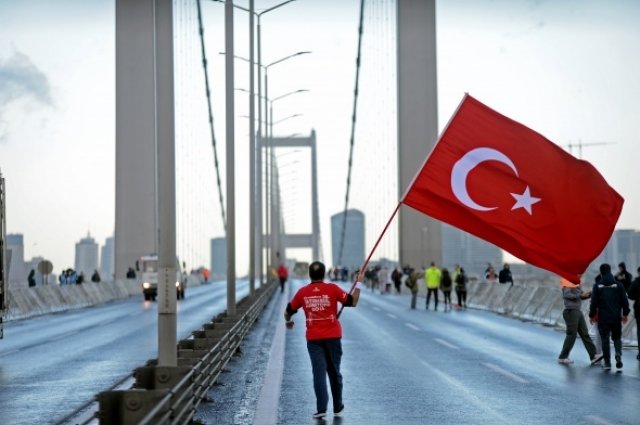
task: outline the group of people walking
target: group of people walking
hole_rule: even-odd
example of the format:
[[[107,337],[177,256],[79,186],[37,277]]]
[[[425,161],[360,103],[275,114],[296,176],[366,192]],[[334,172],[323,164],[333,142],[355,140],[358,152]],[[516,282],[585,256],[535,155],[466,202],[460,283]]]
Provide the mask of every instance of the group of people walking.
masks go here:
[[[430,301],[433,294],[434,302],[434,310],[438,311],[438,290],[442,291],[444,300],[444,312],[450,311],[453,307],[451,299],[451,292],[455,289],[457,300],[457,304],[459,308],[466,308],[468,278],[464,270],[461,266],[456,264],[451,274],[447,268],[439,269],[434,262],[430,262],[430,267],[426,269],[422,275],[416,275],[411,283],[412,299],[411,308],[415,309],[416,300],[418,289],[417,280],[423,276],[427,291],[426,300],[426,309],[429,310]]]
[[[377,265],[365,271],[364,276],[364,283],[373,291],[379,290],[380,294],[390,294],[394,287],[397,294],[401,294],[403,282],[411,293],[411,309],[416,309],[417,297],[420,290],[420,282],[423,278],[427,292],[426,299],[426,307],[428,311],[432,296],[434,300],[434,310],[438,310],[439,299],[438,292],[443,292],[444,310],[449,312],[453,307],[451,293],[455,290],[457,297],[457,307],[462,308],[467,308],[467,288],[468,278],[463,268],[456,264],[452,272],[445,268],[439,269],[433,261],[429,268],[420,271],[408,266],[402,268],[396,267],[390,272],[388,267],[384,265]]]
[[[583,291],[580,284],[573,284],[567,281],[563,281],[562,290],[564,305],[563,317],[566,324],[566,337],[558,359],[559,363],[568,365],[574,362],[568,357],[577,337],[581,338],[588,354],[592,365],[602,362],[603,370],[608,371],[612,369],[611,357],[610,340],[613,341],[615,366],[617,370],[621,370],[623,366],[622,357],[622,325],[628,322],[628,316],[630,312],[629,299],[635,300],[634,307],[638,336],[640,341],[640,266],[638,270],[638,276],[634,279],[626,269],[625,263],[620,263],[618,267],[618,273],[613,277],[610,264],[604,263],[600,267],[591,291]],[[591,324],[597,326],[594,339],[591,339],[586,322],[581,310],[581,302],[590,298],[589,317]],[[640,360],[640,348],[636,359]]]

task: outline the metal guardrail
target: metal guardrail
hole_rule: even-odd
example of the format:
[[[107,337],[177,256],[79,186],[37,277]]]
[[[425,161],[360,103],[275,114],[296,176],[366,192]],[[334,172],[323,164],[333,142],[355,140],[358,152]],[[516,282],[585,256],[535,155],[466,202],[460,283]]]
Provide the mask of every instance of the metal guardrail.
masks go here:
[[[6,235],[5,194],[5,181],[0,172],[0,339],[4,338],[4,326],[3,321],[6,308],[6,295],[8,287],[8,267],[6,251]]]
[[[200,403],[207,398],[208,391],[213,386],[231,358],[237,351],[241,342],[270,299],[277,285],[273,283],[260,287],[253,298],[245,297],[237,304],[237,313],[229,318],[223,313],[215,317],[211,322],[205,323],[201,329],[193,332],[191,338],[178,342],[178,367],[163,367],[150,365],[136,369],[133,375],[136,380],[134,387],[128,390],[106,391],[96,395],[99,402],[99,411],[82,424],[85,425],[98,418],[100,424],[144,425],[187,424],[191,422]]]

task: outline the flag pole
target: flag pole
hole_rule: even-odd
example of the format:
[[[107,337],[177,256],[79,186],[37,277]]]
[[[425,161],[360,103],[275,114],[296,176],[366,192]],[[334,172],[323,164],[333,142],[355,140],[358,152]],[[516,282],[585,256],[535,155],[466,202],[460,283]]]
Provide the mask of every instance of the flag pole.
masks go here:
[[[383,230],[379,236],[365,261],[359,271],[350,289],[349,294],[352,294],[358,281],[361,281],[364,272],[369,264],[370,260],[386,232],[391,223],[397,214],[403,202],[399,201],[392,214],[388,220]],[[344,304],[343,304],[337,316],[339,318],[344,308]]]
[[[349,294],[352,294],[358,281],[361,281],[362,276],[367,267],[372,256],[391,223],[397,214],[403,202],[428,160],[440,140],[448,129],[450,124],[467,98],[470,97],[469,93],[465,92],[463,97],[438,138],[431,151],[427,156],[422,165],[416,173],[411,183],[406,190],[386,224],[373,247],[366,260],[360,269],[353,284],[350,289]],[[344,308],[342,304],[337,316],[339,318]],[[346,220],[346,214],[344,219]]]

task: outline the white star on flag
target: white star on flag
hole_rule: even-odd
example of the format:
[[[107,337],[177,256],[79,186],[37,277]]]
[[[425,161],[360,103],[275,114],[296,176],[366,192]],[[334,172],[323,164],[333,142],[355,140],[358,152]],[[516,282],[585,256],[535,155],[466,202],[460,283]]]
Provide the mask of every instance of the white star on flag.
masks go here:
[[[531,216],[532,214],[532,205],[541,201],[541,198],[532,197],[530,193],[530,189],[528,185],[522,195],[519,194],[511,193],[512,196],[517,202],[513,205],[512,210],[520,208],[524,208]]]

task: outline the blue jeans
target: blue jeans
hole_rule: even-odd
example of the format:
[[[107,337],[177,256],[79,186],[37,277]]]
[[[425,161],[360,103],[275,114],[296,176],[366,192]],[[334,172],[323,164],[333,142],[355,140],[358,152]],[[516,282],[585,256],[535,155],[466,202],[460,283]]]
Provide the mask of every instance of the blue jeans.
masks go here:
[[[317,412],[326,412],[328,403],[328,394],[326,382],[326,378],[328,374],[333,400],[334,412],[342,409],[342,387],[343,389],[342,376],[340,373],[340,365],[342,353],[341,342],[340,338],[327,339],[307,341],[307,346],[312,366],[314,387],[317,401]]]

